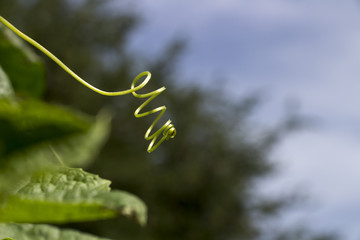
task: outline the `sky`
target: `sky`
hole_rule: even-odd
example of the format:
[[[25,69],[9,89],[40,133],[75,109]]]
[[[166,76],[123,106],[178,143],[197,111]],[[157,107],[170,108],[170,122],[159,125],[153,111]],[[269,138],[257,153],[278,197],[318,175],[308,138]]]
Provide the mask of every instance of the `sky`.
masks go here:
[[[285,102],[296,101],[300,106],[298,110],[301,114],[312,118],[317,124],[309,129],[302,130],[288,136],[277,148],[273,154],[273,158],[280,168],[277,175],[263,182],[261,186],[262,191],[271,194],[296,190],[306,193],[309,198],[307,206],[287,212],[284,222],[303,222],[315,229],[321,231],[332,230],[340,233],[344,240],[360,240],[360,188],[357,184],[360,180],[360,110],[357,105],[360,101],[360,0],[220,0],[177,1],[157,0],[137,0],[136,7],[143,18],[143,23],[131,40],[131,46],[149,56],[160,53],[161,49],[170,41],[179,37],[188,40],[187,50],[181,60],[178,70],[185,80],[180,84],[198,84],[203,87],[219,85],[218,79],[225,79],[221,87],[225,87],[230,97],[236,99],[250,92],[259,90],[266,95],[266,100],[256,117],[257,121],[266,125],[280,120],[283,115]]]

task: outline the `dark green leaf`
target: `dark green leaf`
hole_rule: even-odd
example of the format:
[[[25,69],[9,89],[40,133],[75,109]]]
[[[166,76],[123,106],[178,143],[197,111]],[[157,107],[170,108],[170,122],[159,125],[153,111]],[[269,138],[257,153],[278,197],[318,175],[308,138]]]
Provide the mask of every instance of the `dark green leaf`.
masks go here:
[[[8,76],[16,93],[22,95],[34,97],[41,97],[44,91],[46,81],[45,80],[45,70],[44,65],[38,56],[18,37],[10,30],[0,23],[0,64]]]
[[[20,187],[23,180],[37,172],[45,169],[50,170],[60,164],[65,164],[69,166],[82,166],[89,163],[97,154],[103,143],[107,137],[109,130],[109,122],[110,118],[108,114],[100,114],[95,123],[91,124],[78,116],[72,115],[64,110],[49,106],[47,113],[43,111],[37,111],[35,105],[27,103],[30,108],[24,108],[20,107],[15,104],[14,108],[21,108],[16,110],[12,109],[10,103],[1,102],[4,108],[0,107],[0,144],[0,149],[7,153],[0,158],[0,195],[15,191]],[[12,151],[8,154],[8,145],[11,141],[15,142]],[[26,143],[23,148],[19,149],[20,143]],[[6,119],[5,114],[1,114],[2,111],[9,114]],[[44,105],[38,104],[39,108]]]
[[[8,78],[6,74],[1,67],[1,64],[0,66],[0,99],[3,98],[12,98],[14,94],[10,83]]]
[[[6,156],[11,154],[13,151],[17,151],[40,143],[46,141],[60,139],[67,136],[87,131],[91,125],[91,119],[74,111],[56,106],[36,101],[25,101],[13,102],[3,99],[0,102],[0,140],[2,147],[2,151],[0,155]]]
[[[88,234],[81,233],[77,231],[71,230],[62,230],[52,226],[46,225],[21,224],[16,224],[10,223],[8,224],[0,224],[0,238],[10,239],[19,240],[111,240],[109,239],[101,238]]]

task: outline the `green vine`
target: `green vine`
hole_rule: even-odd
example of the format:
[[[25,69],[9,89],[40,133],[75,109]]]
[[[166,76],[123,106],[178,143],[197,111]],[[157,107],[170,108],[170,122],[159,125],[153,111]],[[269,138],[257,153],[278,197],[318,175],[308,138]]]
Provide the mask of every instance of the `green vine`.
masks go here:
[[[161,106],[146,112],[140,113],[143,108],[147,105],[156,97],[167,88],[163,87],[149,93],[143,94],[137,94],[136,92],[144,87],[148,83],[151,78],[151,73],[147,71],[141,73],[136,76],[131,85],[131,88],[127,90],[111,92],[101,90],[95,87],[84,80],[76,74],[60,60],[43,46],[34,40],[23,33],[1,16],[0,17],[0,21],[19,36],[26,41],[38,49],[50,58],[74,78],[82,84],[92,90],[102,95],[109,96],[118,96],[127,94],[132,93],[134,97],[141,98],[149,98],[135,110],[134,115],[138,118],[147,116],[154,113],[159,112],[158,116],[156,118],[145,133],[145,140],[151,140],[147,150],[150,153],[156,149],[164,140],[168,140],[175,137],[176,133],[175,127],[171,124],[171,120],[169,120],[158,130],[151,134],[154,127],[166,110],[166,106]],[[146,76],[142,83],[137,86],[134,85],[144,76]],[[162,134],[160,133],[164,133],[160,140],[156,143],[157,138]]]

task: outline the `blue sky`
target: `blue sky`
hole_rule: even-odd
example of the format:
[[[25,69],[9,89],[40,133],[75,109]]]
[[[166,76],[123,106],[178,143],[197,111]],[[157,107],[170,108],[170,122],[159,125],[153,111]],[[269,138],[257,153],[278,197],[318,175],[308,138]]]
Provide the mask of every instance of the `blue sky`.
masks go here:
[[[304,222],[318,230],[334,230],[340,232],[345,240],[360,239],[360,188],[357,184],[360,180],[360,110],[358,106],[360,99],[360,1],[352,0],[224,0],[173,1],[158,0],[138,0],[134,6],[143,15],[144,23],[131,40],[133,48],[144,51],[148,56],[156,54],[173,38],[184,37],[189,40],[189,45],[180,65],[180,69],[185,79],[197,79],[202,86],[213,85],[218,78],[225,79],[224,85],[235,98],[259,89],[267,95],[266,101],[256,118],[261,123],[266,124],[275,122],[280,119],[283,112],[284,102],[290,99],[296,99],[301,105],[300,112],[317,120],[318,127],[298,132],[288,137],[274,152],[274,159],[280,165],[279,175],[262,183],[262,191],[270,193],[285,192],[297,189],[306,193],[310,197],[309,204],[305,207],[289,212],[284,218],[292,222]],[[184,85],[191,82],[184,80]]]

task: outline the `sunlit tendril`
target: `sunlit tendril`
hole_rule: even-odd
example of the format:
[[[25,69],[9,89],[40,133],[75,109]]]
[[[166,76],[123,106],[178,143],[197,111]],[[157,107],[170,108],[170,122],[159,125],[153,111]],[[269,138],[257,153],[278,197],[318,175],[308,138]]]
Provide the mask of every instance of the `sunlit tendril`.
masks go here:
[[[95,87],[84,80],[76,74],[54,55],[41,45],[23,33],[2,17],[0,15],[0,21],[6,26],[14,32],[23,39],[38,49],[50,58],[68,73],[78,81],[90,89],[102,95],[111,96],[118,96],[127,94],[132,93],[134,97],[141,98],[149,98],[135,110],[134,115],[138,118],[147,116],[151,114],[159,112],[158,116],[156,118],[145,133],[145,140],[151,140],[147,150],[150,153],[156,149],[164,140],[168,140],[175,137],[176,133],[175,127],[171,124],[171,120],[169,120],[158,130],[151,134],[152,131],[156,124],[164,113],[166,109],[166,106],[161,106],[146,112],[141,112],[143,108],[147,105],[156,97],[166,89],[163,87],[149,93],[141,94],[135,93],[144,87],[148,83],[151,78],[151,73],[147,71],[141,73],[136,76],[131,85],[130,89],[121,91],[109,92],[101,90]],[[136,86],[136,84],[142,77],[146,77],[140,84]],[[162,132],[163,136],[156,143],[156,141],[161,135]]]

